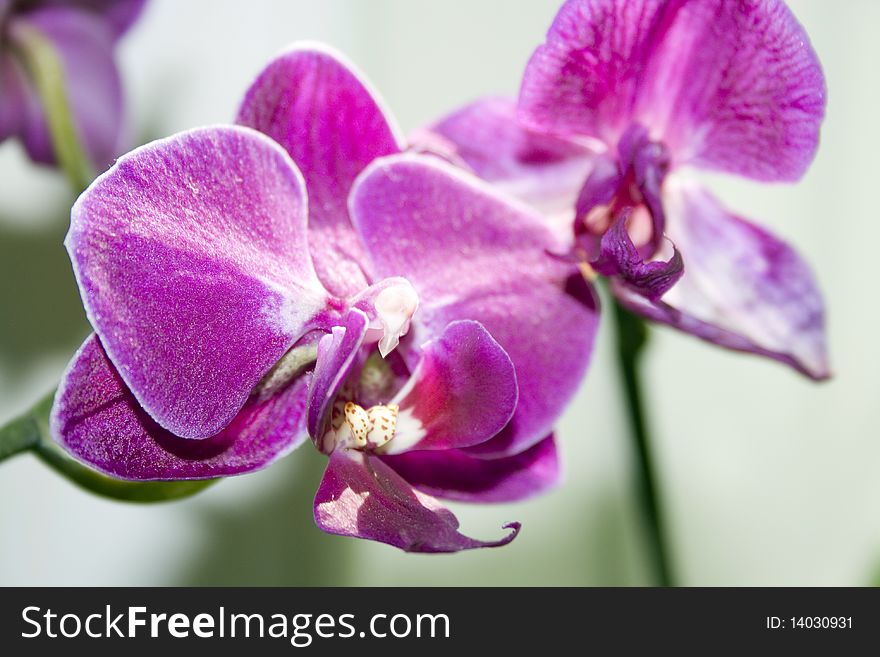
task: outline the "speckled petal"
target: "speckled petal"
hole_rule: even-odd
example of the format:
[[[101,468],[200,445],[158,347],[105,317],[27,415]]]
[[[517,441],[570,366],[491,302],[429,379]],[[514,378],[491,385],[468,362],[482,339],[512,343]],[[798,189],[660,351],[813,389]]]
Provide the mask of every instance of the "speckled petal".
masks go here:
[[[351,216],[363,239],[375,271],[382,276],[405,275],[419,294],[421,305],[413,320],[413,346],[440,335],[448,323],[460,319],[478,320],[509,355],[515,366],[519,393],[518,407],[509,425],[493,439],[470,449],[497,456],[517,453],[546,437],[578,386],[588,365],[597,323],[597,305],[591,290],[575,266],[547,252],[557,242],[539,214],[510,200],[476,178],[436,158],[416,155],[399,155],[376,161],[356,183],[351,200]],[[414,362],[419,354],[411,352],[409,359]]]
[[[383,454],[394,454],[414,450],[446,450],[480,444],[495,436],[510,420],[516,408],[518,391],[513,363],[501,347],[477,321],[463,321],[450,322],[440,337],[422,346],[419,362],[406,385],[391,402],[399,405],[395,437],[383,447]]]
[[[414,489],[391,468],[376,457],[371,457],[357,451],[341,449],[332,454],[314,502],[314,517],[319,528],[329,533],[383,542],[409,552],[439,553],[505,545],[515,538],[520,528],[519,523],[509,523],[503,526],[512,530],[504,538],[493,541],[481,541],[467,537],[458,531],[459,523],[453,514],[435,499]]]
[[[436,497],[472,503],[495,503],[520,501],[548,491],[559,483],[561,475],[559,459],[554,437],[551,435],[525,451],[508,457],[488,459],[473,456],[462,450],[409,452],[401,455],[382,457],[385,462],[417,489]]]
[[[767,231],[726,211],[714,197],[694,184],[679,181],[667,189],[666,198],[669,237],[678,245],[684,258],[684,274],[677,284],[655,304],[617,285],[614,289],[619,298],[633,311],[725,347],[760,354],[788,364],[811,378],[823,379],[829,376],[823,300],[809,267],[791,247]]]
[[[699,0],[662,2],[658,0],[569,0],[558,13],[543,45],[538,48],[526,68],[520,95],[521,118],[531,127],[565,135],[582,135],[598,138],[613,146],[630,123],[642,123],[669,147],[676,164],[692,163],[763,180],[793,180],[801,176],[814,156],[825,103],[825,84],[818,60],[802,27],[781,0]]]
[[[159,424],[176,435],[188,438],[207,438],[224,428],[243,407],[253,387],[308,328],[313,317],[325,306],[326,296],[313,270],[306,246],[306,199],[303,181],[285,152],[265,136],[243,127],[220,127],[195,130],[149,144],[125,156],[82,195],[73,208],[71,228],[66,241],[87,314],[112,362],[141,405]]]
[[[237,122],[254,128],[270,136],[287,150],[302,172],[307,184],[310,206],[310,247],[320,278],[329,291],[339,296],[351,296],[367,285],[362,248],[349,220],[346,202],[352,183],[365,166],[377,157],[399,152],[403,146],[383,108],[381,101],[356,70],[337,53],[316,44],[303,44],[294,47],[271,62],[261,73],[248,91],[238,114]]]
[[[266,401],[251,398],[240,412],[222,432],[206,440],[196,441],[180,438],[161,428],[143,411],[110,362],[96,336],[92,335],[74,357],[57,392],[51,418],[52,435],[59,444],[79,460],[107,474],[124,479],[146,480],[202,479],[246,473],[265,467],[306,440],[304,417],[307,377],[299,379]]]
[[[33,8],[39,10],[74,9],[89,13],[95,16],[110,27],[115,37],[120,37],[128,30],[139,17],[146,4],[146,0],[37,0],[37,2],[27,3],[18,3],[17,12],[27,14]]]

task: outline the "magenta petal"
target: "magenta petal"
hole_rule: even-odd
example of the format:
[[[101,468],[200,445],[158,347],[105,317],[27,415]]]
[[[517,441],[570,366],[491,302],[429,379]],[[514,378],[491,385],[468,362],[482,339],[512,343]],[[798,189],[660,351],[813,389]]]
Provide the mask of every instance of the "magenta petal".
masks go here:
[[[602,139],[612,146],[630,123],[642,123],[669,147],[676,164],[689,162],[763,180],[793,180],[801,176],[815,153],[825,101],[825,88],[821,67],[804,31],[781,0],[658,2],[651,0],[569,0],[557,15],[544,44],[536,50],[526,70],[520,96],[521,116],[529,125],[565,135],[584,135]]]
[[[473,503],[487,503],[519,501],[546,492],[557,485],[561,476],[559,460],[554,437],[551,435],[525,451],[508,457],[489,459],[475,457],[462,450],[411,452],[394,456],[386,456],[383,460],[417,489],[437,497]]]
[[[26,29],[35,29],[55,47],[65,75],[65,89],[79,137],[93,164],[102,169],[109,165],[117,154],[123,121],[123,104],[121,84],[114,60],[115,37],[113,31],[98,15],[68,7],[53,7],[35,11],[13,18],[9,29],[14,41],[28,38]],[[45,116],[41,102],[32,90],[31,102],[20,132],[24,144],[31,158],[38,162],[54,164],[55,156]]]
[[[330,410],[339,391],[353,367],[359,349],[363,343],[368,327],[368,320],[365,314],[357,309],[352,309],[343,320],[343,325],[333,327],[330,333],[320,339],[317,349],[317,358],[310,388],[308,402],[308,430],[314,440],[320,440],[323,436]]]
[[[806,171],[816,152],[826,99],[824,76],[808,36],[782,0],[750,0],[742,3],[720,0],[683,3],[649,62],[649,68],[639,101],[638,115],[660,134],[676,160],[767,181],[796,180]]]
[[[560,10],[548,32],[545,43],[536,49],[527,66],[521,86],[519,104],[521,118],[532,127],[563,135],[581,135],[601,140],[613,147],[632,120],[632,111],[639,89],[638,83],[652,49],[654,40],[663,26],[662,13],[668,4],[650,0],[568,0]]]
[[[509,355],[515,366],[519,393],[518,407],[509,425],[495,438],[471,449],[496,456],[517,453],[546,437],[581,381],[589,360],[597,323],[597,308],[592,292],[575,266],[548,253],[556,241],[540,215],[514,204],[479,180],[433,157],[402,155],[382,159],[365,172],[352,191],[352,218],[365,243],[375,271],[381,276],[403,275],[414,285],[423,304],[413,319],[414,345],[441,334],[448,323],[460,319],[478,320]]]
[[[440,337],[423,345],[418,365],[405,388],[398,393],[399,413],[395,437],[383,449],[384,454],[394,454],[412,450],[446,450],[480,444],[495,436],[510,420],[516,408],[518,394],[514,367],[509,357],[482,325],[474,321],[457,321],[449,324]]]
[[[314,502],[315,523],[325,532],[383,542],[409,552],[456,552],[461,550],[505,545],[515,538],[519,531],[520,523],[509,523],[503,526],[512,530],[506,537],[495,541],[477,541],[458,532],[459,523],[453,514],[435,499],[414,489],[391,468],[375,457],[368,456],[361,452],[341,449],[332,454]]]
[[[56,441],[78,459],[99,470],[116,477],[135,480],[158,480],[211,478],[249,472],[265,467],[303,442],[306,437],[303,412],[307,385],[306,377],[298,380],[268,400],[251,399],[224,431],[206,440],[194,441],[177,437],[157,425],[140,407],[108,359],[96,336],[91,335],[74,357],[57,392],[51,418],[51,431]]]
[[[786,363],[815,380],[829,377],[823,301],[809,267],[791,247],[762,228],[727,212],[712,195],[695,186],[670,189],[666,197],[669,237],[678,245],[684,258],[685,272],[677,284],[657,303],[652,303],[617,286],[614,292],[630,309],[653,320],[665,323],[709,341],[732,349],[760,354]]]
[[[249,89],[239,111],[237,122],[254,128],[270,136],[286,149],[302,172],[307,184],[310,207],[310,247],[320,279],[331,292],[339,296],[351,296],[367,285],[362,248],[350,224],[346,202],[352,183],[365,166],[378,157],[401,151],[402,142],[397,136],[376,93],[368,86],[359,73],[338,54],[321,47],[304,45],[287,51],[267,66]]]
[[[517,121],[515,101],[501,97],[487,97],[464,107],[445,117],[412,138],[415,147],[453,156],[467,165],[475,174],[503,191],[523,200],[537,208],[552,220],[563,241],[571,240],[572,211],[579,190],[591,172],[595,155],[591,150],[578,143],[530,130]]]
[[[111,360],[141,405],[162,426],[182,438],[206,438],[226,426],[243,406],[253,387],[308,328],[309,321],[324,307],[326,296],[313,271],[306,247],[306,199],[303,181],[285,152],[263,135],[242,127],[218,127],[192,131],[150,144],[125,156],[82,195],[73,208],[71,228],[66,241],[89,318]]]

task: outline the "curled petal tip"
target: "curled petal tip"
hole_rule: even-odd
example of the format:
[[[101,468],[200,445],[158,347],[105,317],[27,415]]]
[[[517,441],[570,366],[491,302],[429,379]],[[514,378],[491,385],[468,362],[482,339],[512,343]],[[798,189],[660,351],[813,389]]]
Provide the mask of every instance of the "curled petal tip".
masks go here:
[[[513,522],[508,522],[502,525],[502,529],[507,529],[511,530],[509,534],[503,539],[499,543],[499,545],[504,545],[514,540],[519,534],[521,530],[522,524],[517,521],[511,521]]]

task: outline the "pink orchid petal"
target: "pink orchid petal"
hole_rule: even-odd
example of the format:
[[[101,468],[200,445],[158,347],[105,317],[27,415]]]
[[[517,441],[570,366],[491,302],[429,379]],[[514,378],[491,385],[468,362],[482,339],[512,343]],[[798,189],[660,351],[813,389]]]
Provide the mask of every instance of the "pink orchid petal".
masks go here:
[[[180,438],[161,428],[143,411],[111,363],[96,336],[92,334],[74,357],[57,392],[51,418],[51,430],[56,441],[76,458],[108,475],[131,480],[165,480],[210,478],[245,473],[265,467],[306,440],[303,411],[307,387],[307,377],[303,377],[267,400],[251,397],[242,410],[222,432],[206,440],[194,441]]]
[[[112,362],[141,405],[160,425],[182,438],[205,438],[218,432],[235,417],[260,379],[307,330],[314,316],[325,307],[326,297],[312,267],[306,246],[306,194],[302,179],[285,152],[265,136],[243,127],[219,127],[195,130],[149,144],[126,155],[82,195],[73,208],[71,228],[66,241],[87,314]]]
[[[405,275],[419,294],[421,305],[413,320],[413,346],[441,333],[448,323],[460,319],[478,320],[509,355],[515,366],[519,393],[518,407],[509,425],[492,440],[471,448],[495,456],[517,453],[544,439],[576,390],[587,367],[597,324],[597,309],[592,292],[575,266],[547,252],[557,243],[540,215],[511,201],[473,177],[433,157],[403,154],[378,161],[361,176],[351,195],[351,216],[365,243],[374,271],[381,276]]]
[[[363,250],[349,220],[346,202],[352,184],[361,171],[375,158],[402,151],[402,145],[378,97],[358,72],[337,53],[323,47],[306,44],[292,49],[270,62],[249,89],[239,111],[237,122],[256,129],[273,138],[286,149],[302,172],[308,189],[310,210],[309,223],[311,252],[320,278],[329,291],[339,296],[351,296],[367,285]]]
[[[592,170],[595,153],[581,144],[528,129],[517,120],[515,101],[501,97],[486,97],[458,110],[418,133],[411,139],[416,149],[450,156],[463,163],[478,176],[505,192],[530,204],[547,216],[562,245],[570,242],[574,207],[579,191]]]
[[[516,408],[518,394],[514,367],[509,357],[483,326],[474,321],[464,320],[450,323],[439,337],[422,346],[419,361],[407,384],[396,397],[399,408],[396,435],[382,450],[386,455],[418,450],[446,450],[480,444],[495,436],[510,420]]]
[[[508,523],[504,527],[512,530],[505,538],[493,541],[481,541],[467,537],[458,531],[459,523],[453,514],[435,499],[414,489],[391,468],[379,459],[357,451],[341,449],[333,452],[314,501],[314,517],[319,528],[329,533],[383,542],[409,552],[456,552],[461,550],[505,545],[515,538],[519,530],[519,523]]]
[[[679,181],[678,186],[670,187],[665,198],[668,210],[668,235],[681,250],[684,260],[684,275],[659,302],[652,303],[620,285],[614,287],[618,298],[633,311],[725,347],[760,354],[788,364],[815,380],[829,377],[823,301],[810,268],[791,247],[767,231],[730,213],[710,194],[697,186]]]
[[[551,435],[525,451],[504,458],[488,459],[473,456],[462,450],[409,452],[404,454],[383,457],[384,461],[417,489],[436,497],[473,503],[492,503],[520,501],[548,491],[558,484],[561,476],[559,458],[554,437]]]

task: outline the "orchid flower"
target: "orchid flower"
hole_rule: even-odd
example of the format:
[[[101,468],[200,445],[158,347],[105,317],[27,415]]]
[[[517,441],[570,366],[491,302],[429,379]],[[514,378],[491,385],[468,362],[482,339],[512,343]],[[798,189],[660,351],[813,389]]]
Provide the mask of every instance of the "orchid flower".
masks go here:
[[[53,49],[63,72],[66,96],[78,136],[93,164],[104,168],[117,155],[123,126],[123,100],[120,79],[114,60],[117,41],[130,28],[142,10],[145,0],[0,0],[0,141],[18,136],[32,160],[46,164],[56,164],[56,157],[43,100],[25,55],[34,41],[44,40]]]
[[[439,153],[543,210],[566,251],[578,259],[587,276],[606,275],[616,299],[632,312],[728,348],[762,355],[783,362],[815,380],[828,377],[823,301],[808,266],[789,245],[766,230],[730,212],[687,173],[690,168],[706,168],[764,181],[795,181],[803,175],[815,155],[826,96],[821,67],[804,31],[781,0],[568,0],[525,70],[518,105],[500,98],[484,99],[451,115],[417,136],[423,150]]]
[[[376,96],[349,65],[328,50],[301,46],[285,53],[265,68],[245,97],[237,126],[205,127],[150,144],[123,156],[76,201],[66,242],[88,317],[95,331],[73,359],[57,392],[51,419],[52,436],[76,458],[111,476],[136,480],[200,479],[259,470],[309,439],[330,460],[315,500],[315,522],[327,532],[381,541],[409,551],[442,552],[507,544],[520,526],[499,540],[482,542],[459,533],[457,520],[436,498],[482,502],[513,501],[554,486],[560,473],[552,427],[586,370],[597,320],[594,296],[573,265],[546,254],[555,240],[537,212],[513,202],[476,178],[434,158],[405,153]]]

